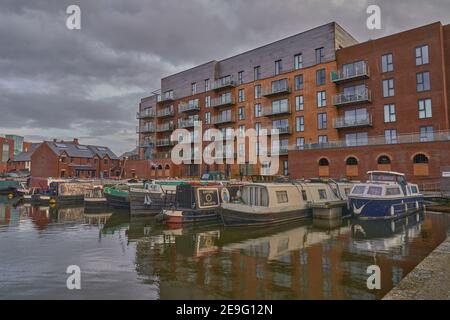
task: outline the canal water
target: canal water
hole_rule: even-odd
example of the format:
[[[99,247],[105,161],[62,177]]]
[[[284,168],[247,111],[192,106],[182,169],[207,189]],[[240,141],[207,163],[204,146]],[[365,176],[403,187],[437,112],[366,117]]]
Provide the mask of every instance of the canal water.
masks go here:
[[[333,221],[307,220],[299,223],[267,228],[226,229],[220,226],[208,226],[171,229],[150,218],[131,218],[127,212],[107,211],[96,214],[85,214],[83,208],[54,208],[24,206],[2,198],[0,202],[0,299],[302,299],[380,299],[438,245],[446,238],[450,228],[450,215],[425,213],[413,215],[395,222],[366,222],[349,220]],[[367,267],[377,264],[381,270],[381,290],[369,290],[366,285]],[[75,264],[81,268],[81,290],[68,290],[66,268]]]

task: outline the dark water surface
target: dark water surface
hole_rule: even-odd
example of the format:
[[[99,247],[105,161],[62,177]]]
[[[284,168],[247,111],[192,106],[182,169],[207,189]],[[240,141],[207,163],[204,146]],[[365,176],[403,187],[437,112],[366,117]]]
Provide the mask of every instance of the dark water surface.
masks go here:
[[[14,201],[0,200],[0,299],[217,299],[380,299],[438,245],[446,238],[450,227],[450,214],[417,214],[395,222],[367,222],[348,220],[330,222],[307,220],[301,223],[267,228],[226,229],[220,226],[191,227],[180,229],[170,229],[149,218],[130,218],[128,213],[111,211],[98,214],[84,214],[83,208],[52,209],[48,207],[14,206]],[[366,285],[367,267],[375,264],[381,268],[381,290],[369,290]],[[66,285],[68,265],[78,265],[81,269],[81,290],[68,290]]]

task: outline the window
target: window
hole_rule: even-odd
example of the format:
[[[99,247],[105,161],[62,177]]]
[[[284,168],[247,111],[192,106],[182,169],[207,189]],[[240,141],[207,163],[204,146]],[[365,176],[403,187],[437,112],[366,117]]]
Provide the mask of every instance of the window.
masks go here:
[[[386,54],[382,56],[382,71],[383,73],[388,72],[390,72],[394,70],[393,61],[393,55],[391,54]]]
[[[417,47],[415,51],[416,51],[416,64],[417,66],[427,64],[429,63],[429,47],[428,45],[424,45],[424,46]]]
[[[262,95],[261,85],[256,85],[254,89],[254,90],[255,99],[259,99],[263,96]]]
[[[282,73],[282,60],[278,60],[276,61],[275,62],[275,75],[280,75],[278,74]]]
[[[298,117],[296,117],[296,131],[299,132],[303,132],[304,130],[304,117],[302,116]]]
[[[354,157],[349,157],[348,159],[347,157],[346,164],[347,165],[351,166],[354,165],[358,165],[358,162],[356,158]]]
[[[318,194],[320,199],[322,200],[327,199],[327,194],[325,189],[318,189]]]
[[[245,145],[244,143],[240,143],[238,149],[239,147],[239,155],[240,157],[244,157],[245,155]]]
[[[284,160],[283,163],[283,174],[284,176],[288,176],[289,175],[288,168],[288,160]]]
[[[305,142],[304,137],[297,137],[296,140],[296,148],[300,150],[304,148],[304,146]]]
[[[327,113],[319,113],[318,116],[318,130],[322,130],[327,129]]]
[[[319,161],[319,166],[329,166],[329,162],[328,159],[324,158],[321,158]]]
[[[386,144],[394,144],[398,143],[397,138],[397,130],[395,129],[388,129],[386,130],[385,131],[385,138]]]
[[[345,125],[350,124],[350,125],[355,124],[367,123],[369,119],[369,116],[366,108],[357,108],[359,109],[354,109],[346,110],[344,114],[344,122],[343,122]]]
[[[370,195],[381,196],[382,194],[382,190],[384,190],[380,187],[376,187],[370,186],[368,189],[367,194]]]
[[[274,100],[272,103],[272,114],[277,114],[290,112],[289,107],[288,99],[282,99],[280,100]]]
[[[419,119],[431,118],[432,116],[432,103],[431,99],[421,99],[418,101],[419,111]]]
[[[243,79],[244,73],[244,71],[239,71],[238,74],[238,84],[242,84],[244,83]]]
[[[430,80],[430,73],[428,72],[420,72],[422,73],[417,73],[416,77],[417,85],[417,92],[429,91],[431,89]]]
[[[245,100],[245,93],[244,89],[239,89],[238,92],[238,102],[244,102]]]
[[[318,86],[325,85],[326,79],[326,71],[325,69],[321,69],[316,71],[316,85]]]
[[[294,56],[294,69],[297,70],[303,68],[303,58],[302,54],[298,54]]]
[[[206,79],[204,80],[204,84],[205,92],[206,92],[210,90],[210,79]]]
[[[258,104],[255,104],[255,117],[261,117],[262,115],[262,106],[259,102]]]
[[[434,133],[433,126],[421,126],[420,129],[420,140],[421,142],[432,141],[434,140]]]
[[[413,162],[416,164],[421,164],[419,163],[425,164],[429,163],[429,160],[427,156],[423,154],[418,154],[414,157]]]
[[[318,143],[321,144],[326,144],[328,143],[328,139],[327,135],[319,135],[318,138]]]
[[[205,99],[205,107],[208,108],[211,106],[211,98],[210,96],[206,96]]]
[[[368,143],[368,136],[367,132],[361,132],[357,133],[350,133],[345,135],[346,142],[346,146],[360,146],[367,145]]]
[[[302,190],[302,197],[304,201],[307,201],[308,200],[306,190]]]
[[[383,155],[379,157],[377,161],[377,164],[383,165],[384,164],[391,164],[391,161],[389,157],[385,155]]]
[[[317,93],[317,105],[319,108],[327,106],[326,105],[326,91],[320,91],[318,92]]]
[[[274,129],[278,129],[283,130],[281,129],[287,130],[285,129],[289,128],[289,120],[287,119],[280,119],[278,120],[273,120],[272,123],[272,128]]]
[[[104,165],[108,165],[108,159],[104,159]]]
[[[303,75],[298,75],[294,77],[295,85],[295,90],[302,90],[303,88]]]
[[[256,66],[255,68],[254,66],[254,80],[260,80],[261,78],[261,72],[260,68],[261,70],[260,66]]]
[[[60,175],[61,178],[65,178],[65,170],[61,170]]]
[[[295,105],[296,111],[303,111],[304,109],[304,99],[303,95],[299,95],[301,96],[296,96],[295,99]]]
[[[318,64],[323,63],[325,59],[323,58],[325,58],[324,53],[325,55],[324,51],[324,47],[319,48],[315,49],[316,64]]]
[[[360,195],[364,194],[366,187],[361,185],[356,185],[353,189],[351,193],[354,194],[358,194]]]
[[[386,188],[386,195],[389,196],[400,195],[401,193],[399,188],[395,187],[390,187]]]
[[[259,123],[255,123],[255,130],[257,135],[259,136],[261,132],[262,128],[262,127],[261,123],[257,122]]]
[[[394,83],[394,79],[389,79],[387,80],[383,80],[383,97],[393,97],[395,94]]]
[[[240,138],[243,138],[245,135],[245,125],[239,125],[239,132],[238,134]]]
[[[276,191],[277,201],[279,203],[288,203],[288,198],[287,191]]]
[[[210,112],[206,112],[205,115],[205,124],[210,124],[211,122],[211,114]]]
[[[191,91],[192,95],[195,95],[197,92],[197,82],[196,84],[195,82],[191,84]]]
[[[388,105],[384,105],[384,122],[387,123],[396,122],[395,104],[386,104]]]
[[[239,107],[238,112],[238,119],[241,120],[245,120],[245,108],[243,107]]]

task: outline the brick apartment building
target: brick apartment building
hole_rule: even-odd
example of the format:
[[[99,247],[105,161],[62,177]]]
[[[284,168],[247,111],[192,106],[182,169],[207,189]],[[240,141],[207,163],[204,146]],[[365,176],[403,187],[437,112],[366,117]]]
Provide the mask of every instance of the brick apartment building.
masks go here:
[[[14,157],[8,161],[7,170],[9,172],[17,172],[26,174],[31,172],[31,156],[36,148],[41,144],[39,143],[35,143],[23,142],[23,151],[17,155],[14,155]]]
[[[0,174],[3,174],[7,172],[8,166],[8,160],[14,157],[14,141],[15,140],[4,137],[0,137],[0,146],[1,150],[0,159]]]
[[[116,177],[120,176],[121,171],[119,159],[108,147],[79,144],[78,139],[71,141],[45,141],[38,146],[31,155],[31,175],[34,177],[43,177],[66,178],[74,177],[87,178]]]
[[[364,43],[359,43],[339,25],[333,22],[224,60],[210,62],[162,79],[160,91],[141,100],[137,117],[140,123],[137,128],[141,161],[131,161],[124,167],[127,172],[135,171],[141,176],[200,176],[203,172],[219,170],[230,176],[261,174],[261,165],[235,164],[237,155],[249,153],[249,143],[234,142],[234,150],[226,154],[225,164],[186,164],[175,166],[170,160],[170,151],[175,142],[169,139],[175,128],[194,129],[195,124],[201,122],[203,131],[209,128],[225,129],[230,128],[241,131],[253,128],[258,132],[262,129],[279,128],[280,174],[295,177],[344,177],[363,179],[367,170],[380,168],[405,172],[411,180],[422,181],[438,178],[443,167],[450,166],[450,157],[446,152],[450,149],[448,104],[450,65],[450,26],[436,23]],[[202,150],[193,150],[196,155]]]

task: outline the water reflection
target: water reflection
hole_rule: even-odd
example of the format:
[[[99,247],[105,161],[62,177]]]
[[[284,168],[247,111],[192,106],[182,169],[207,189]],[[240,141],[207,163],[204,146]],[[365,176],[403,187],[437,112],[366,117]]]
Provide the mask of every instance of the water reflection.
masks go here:
[[[83,298],[92,298],[102,294],[116,298],[205,299],[223,298],[228,299],[379,299],[397,283],[435,247],[445,239],[450,225],[448,215],[425,214],[421,213],[396,221],[356,221],[349,219],[331,221],[323,220],[308,220],[294,224],[261,228],[228,229],[217,226],[191,226],[186,228],[170,229],[151,218],[130,218],[127,212],[111,211],[85,215],[82,208],[68,208],[58,209],[47,207],[15,206],[9,203],[0,205],[0,236],[13,240],[19,234],[26,239],[28,234],[21,230],[20,226],[31,222],[35,231],[44,232],[52,227],[52,240],[64,239],[65,243],[62,249],[76,244],[80,255],[89,266],[95,261],[101,268],[90,268],[90,276],[84,282],[85,289]],[[371,291],[366,288],[366,268],[373,264],[379,265],[382,272],[382,291]],[[49,243],[42,242],[34,248],[34,263],[40,263],[40,256],[48,258]],[[28,260],[11,251],[6,253],[0,253],[0,272],[4,261],[12,260],[26,264]],[[99,284],[97,278],[106,273],[113,277],[112,281]],[[53,292],[48,297],[58,298],[69,293],[51,288]],[[6,287],[14,296],[14,285],[6,283]],[[27,276],[36,282],[40,281],[39,275]],[[59,250],[68,254],[76,249]],[[116,266],[121,266],[121,273],[115,271]],[[66,229],[67,225],[78,229]]]

